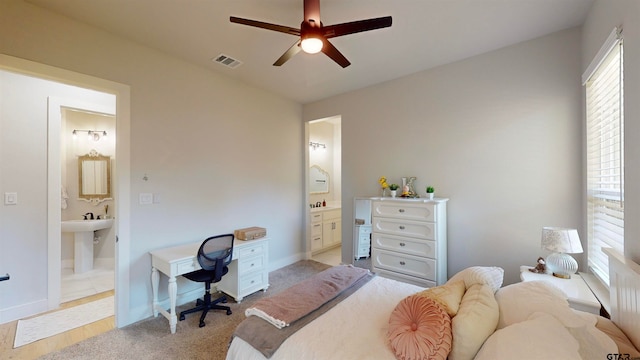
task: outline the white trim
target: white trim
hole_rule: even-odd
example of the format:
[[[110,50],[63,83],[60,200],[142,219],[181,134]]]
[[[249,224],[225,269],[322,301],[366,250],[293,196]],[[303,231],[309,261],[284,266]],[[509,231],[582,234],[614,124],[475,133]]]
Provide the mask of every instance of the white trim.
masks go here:
[[[617,45],[622,38],[622,27],[615,27],[610,34],[598,52],[589,65],[585,71],[582,76],[582,85],[585,85],[604,60],[614,46]]]

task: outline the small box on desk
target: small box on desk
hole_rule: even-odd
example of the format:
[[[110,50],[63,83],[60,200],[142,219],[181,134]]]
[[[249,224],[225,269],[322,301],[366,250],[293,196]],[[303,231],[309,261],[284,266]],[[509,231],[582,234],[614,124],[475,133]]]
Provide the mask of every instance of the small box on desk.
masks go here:
[[[243,240],[252,240],[264,237],[266,236],[266,229],[261,227],[249,227],[247,228],[239,229],[234,231],[234,235],[236,239]]]

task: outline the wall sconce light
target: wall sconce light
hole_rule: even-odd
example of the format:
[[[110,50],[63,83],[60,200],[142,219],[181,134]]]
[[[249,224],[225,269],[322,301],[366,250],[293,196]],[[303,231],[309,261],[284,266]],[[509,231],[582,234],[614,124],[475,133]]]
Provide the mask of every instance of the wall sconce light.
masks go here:
[[[107,137],[107,133],[106,131],[92,130],[80,130],[74,129],[72,133],[73,134],[73,138],[76,139],[77,137],[77,133],[80,132],[87,132],[87,135],[89,140],[98,141],[103,137]]]
[[[309,145],[313,150],[316,150],[318,148],[323,148],[321,149],[326,150],[326,145],[321,143],[315,142],[310,142]]]

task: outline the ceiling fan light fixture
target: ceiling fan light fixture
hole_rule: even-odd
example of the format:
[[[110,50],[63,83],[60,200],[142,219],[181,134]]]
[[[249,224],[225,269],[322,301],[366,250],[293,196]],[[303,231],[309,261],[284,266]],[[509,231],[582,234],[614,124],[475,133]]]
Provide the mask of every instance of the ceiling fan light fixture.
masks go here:
[[[310,36],[302,39],[301,43],[301,47],[303,51],[309,54],[315,54],[321,51],[323,47],[323,40],[317,37]]]

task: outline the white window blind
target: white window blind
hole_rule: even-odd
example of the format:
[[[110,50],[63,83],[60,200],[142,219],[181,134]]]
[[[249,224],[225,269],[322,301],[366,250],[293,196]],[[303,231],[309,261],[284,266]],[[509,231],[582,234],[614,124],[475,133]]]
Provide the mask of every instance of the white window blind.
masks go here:
[[[583,77],[586,82],[586,134],[588,226],[588,268],[605,283],[609,285],[608,258],[602,251],[602,247],[610,247],[622,252],[624,247],[624,164],[623,141],[624,137],[623,100],[623,47],[619,31],[615,30],[611,35],[588,69],[590,73]]]

